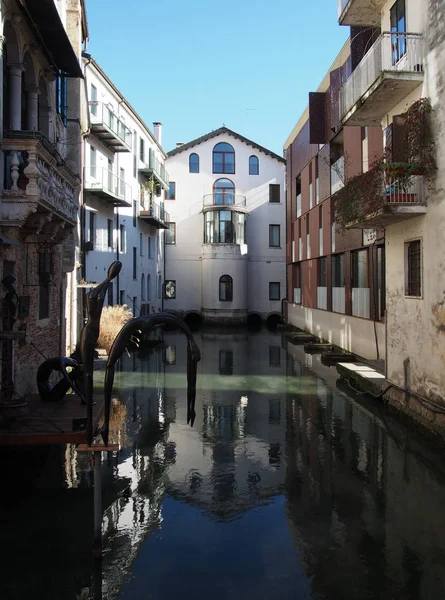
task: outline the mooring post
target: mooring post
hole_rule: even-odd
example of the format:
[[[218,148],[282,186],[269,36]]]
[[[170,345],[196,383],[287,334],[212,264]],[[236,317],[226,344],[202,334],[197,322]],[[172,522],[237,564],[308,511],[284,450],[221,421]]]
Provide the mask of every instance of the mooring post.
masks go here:
[[[94,451],[93,455],[94,475],[94,534],[93,549],[94,557],[98,559],[102,557],[102,488],[101,465],[101,451]]]

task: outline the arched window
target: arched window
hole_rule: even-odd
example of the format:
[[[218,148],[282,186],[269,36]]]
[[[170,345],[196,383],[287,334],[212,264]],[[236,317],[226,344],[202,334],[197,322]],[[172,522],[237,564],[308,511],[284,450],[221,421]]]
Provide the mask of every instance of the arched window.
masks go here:
[[[223,178],[216,181],[213,187],[214,201],[213,203],[217,205],[233,205],[235,200],[235,187],[233,182],[228,179]]]
[[[249,158],[249,174],[252,175],[259,175],[259,160],[257,156],[251,155]]]
[[[149,300],[151,299],[151,285],[150,274],[147,274],[147,293],[146,297],[148,301]]]
[[[221,142],[213,147],[213,173],[235,174],[235,153],[234,149],[229,143]]]
[[[145,276],[143,273],[141,276],[141,302],[145,301]]]
[[[233,301],[233,280],[231,276],[227,275],[222,275],[219,280],[219,301]]]
[[[192,173],[199,173],[199,155],[195,153],[191,153],[189,157],[189,172]]]

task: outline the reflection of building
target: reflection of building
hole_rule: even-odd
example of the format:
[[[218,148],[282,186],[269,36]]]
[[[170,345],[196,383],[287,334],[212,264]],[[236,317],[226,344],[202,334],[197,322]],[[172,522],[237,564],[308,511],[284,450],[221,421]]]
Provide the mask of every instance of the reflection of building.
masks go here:
[[[167,164],[171,177],[169,198],[166,203],[171,219],[166,239],[166,308],[209,321],[244,322],[249,314],[265,319],[271,315],[281,313],[281,299],[285,293],[284,248],[284,159],[227,128],[222,128],[186,144],[180,145],[168,154]]]
[[[66,274],[75,268],[75,237],[80,181],[80,143],[81,137],[80,106],[82,73],[79,62],[83,43],[88,36],[84,3],[80,0],[66,1],[42,0],[38,2],[5,0],[1,4],[2,21],[3,83],[0,94],[2,106],[1,150],[0,271],[2,298],[8,291],[12,298],[2,300],[0,335],[1,361],[1,396],[7,400],[16,392],[21,395],[34,390],[36,369],[43,355],[56,356],[63,353],[65,313],[64,306]],[[18,297],[12,292],[11,285],[15,286]]]

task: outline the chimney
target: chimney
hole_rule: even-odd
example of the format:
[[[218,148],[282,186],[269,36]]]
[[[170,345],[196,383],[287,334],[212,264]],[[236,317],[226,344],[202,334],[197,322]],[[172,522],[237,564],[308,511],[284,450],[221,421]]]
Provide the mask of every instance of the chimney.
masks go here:
[[[160,122],[154,122],[153,125],[153,133],[154,137],[160,146],[161,144],[162,146],[162,123]]]
[[[182,146],[183,144],[183,142],[177,142],[176,144],[176,148],[178,148]]]

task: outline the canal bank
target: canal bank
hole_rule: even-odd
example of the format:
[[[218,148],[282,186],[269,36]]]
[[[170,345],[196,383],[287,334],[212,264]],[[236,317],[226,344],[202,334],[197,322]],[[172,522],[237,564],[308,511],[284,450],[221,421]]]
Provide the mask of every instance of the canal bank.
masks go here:
[[[303,346],[290,345],[280,333],[236,331],[198,331],[195,336],[203,354],[198,373],[195,425],[187,426],[186,355],[182,336],[174,332],[165,333],[162,350],[139,359],[136,353],[124,359],[116,377],[115,396],[120,408],[114,434],[120,441],[121,451],[103,459],[104,478],[115,492],[106,503],[103,521],[104,550],[100,591],[103,599],[173,598],[193,590],[194,598],[270,598],[351,599],[431,598],[445,595],[445,525],[442,507],[445,501],[445,471],[440,451],[384,411],[384,406],[343,388],[335,369],[324,366],[319,356],[305,353]],[[72,488],[52,495],[53,482],[47,482],[41,528],[51,528],[52,538],[63,537],[64,527],[80,537],[64,564],[71,574],[54,575],[51,561],[40,560],[35,598],[98,598],[91,566],[85,558],[82,578],[72,554],[91,553],[90,539],[84,534],[89,517],[78,503],[79,516],[69,514],[79,489],[91,489],[91,465],[71,451],[63,462]],[[20,556],[22,540],[27,539],[27,551],[13,573],[4,569],[3,578],[10,599],[29,598],[29,588],[20,573],[27,572],[42,549],[42,536],[34,536],[17,511],[4,539],[12,556]],[[40,488],[21,493],[21,510],[30,514],[43,502]],[[52,593],[42,596],[45,585]],[[8,497],[15,495],[11,484]]]

